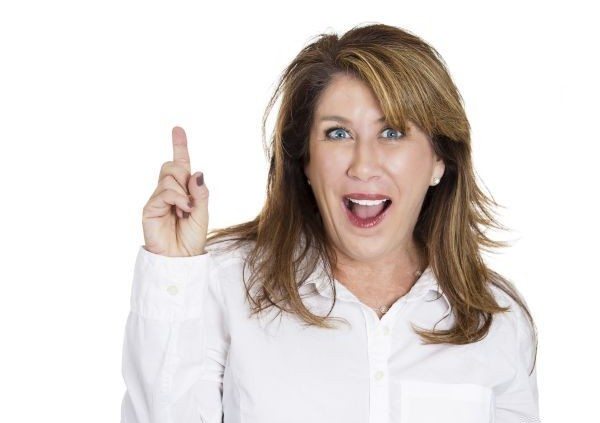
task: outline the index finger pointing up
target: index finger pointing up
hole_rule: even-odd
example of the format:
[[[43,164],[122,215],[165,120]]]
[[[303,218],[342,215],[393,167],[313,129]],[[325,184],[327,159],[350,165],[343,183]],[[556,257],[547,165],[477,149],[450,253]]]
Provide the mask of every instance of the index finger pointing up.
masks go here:
[[[187,145],[187,139],[185,131],[181,127],[175,126],[172,130],[173,157],[173,161],[185,167],[190,172],[190,160]]]

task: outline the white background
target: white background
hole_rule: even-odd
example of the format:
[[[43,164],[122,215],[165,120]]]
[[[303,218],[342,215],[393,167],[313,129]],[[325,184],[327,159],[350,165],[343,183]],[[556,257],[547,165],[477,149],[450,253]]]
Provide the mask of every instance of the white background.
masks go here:
[[[171,128],[178,124],[187,131],[193,171],[203,170],[210,193],[210,229],[250,220],[258,213],[265,197],[267,162],[263,153],[260,129],[262,114],[281,71],[314,36],[324,32],[342,33],[355,24],[378,22],[402,27],[422,37],[441,53],[463,96],[471,126],[475,167],[486,188],[505,209],[499,209],[501,219],[512,231],[496,237],[513,241],[513,247],[486,257],[491,266],[515,282],[529,303],[539,329],[538,378],[542,422],[589,421],[597,417],[599,365],[598,360],[598,204],[598,79],[597,15],[584,2],[465,2],[401,1],[377,2],[317,1],[261,3],[91,1],[3,2],[0,9],[0,148],[2,196],[1,218],[0,315],[2,343],[0,365],[0,422],[117,422],[125,387],[121,377],[121,351],[135,256],[142,241],[141,210],[155,186],[162,162],[172,159]]]

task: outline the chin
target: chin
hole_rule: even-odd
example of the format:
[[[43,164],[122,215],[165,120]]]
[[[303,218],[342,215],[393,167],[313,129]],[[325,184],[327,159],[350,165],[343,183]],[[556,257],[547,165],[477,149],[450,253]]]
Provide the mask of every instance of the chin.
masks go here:
[[[359,261],[368,261],[380,258],[390,249],[385,247],[385,246],[371,238],[363,242],[354,240],[348,242],[344,242],[344,246],[341,250],[345,255],[354,260]],[[354,238],[354,236],[349,234],[347,235]]]

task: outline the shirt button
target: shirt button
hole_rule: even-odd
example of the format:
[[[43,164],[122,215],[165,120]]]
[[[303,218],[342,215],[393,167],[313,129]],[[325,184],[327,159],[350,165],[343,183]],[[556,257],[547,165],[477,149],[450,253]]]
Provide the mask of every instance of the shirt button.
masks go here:
[[[380,370],[375,373],[375,379],[377,380],[381,380],[383,378],[384,374],[384,372]]]
[[[383,334],[386,336],[388,336],[390,334],[390,330],[388,326],[384,326],[383,330]]]
[[[171,285],[167,287],[167,292],[172,295],[176,295],[178,293],[178,289],[176,285]]]

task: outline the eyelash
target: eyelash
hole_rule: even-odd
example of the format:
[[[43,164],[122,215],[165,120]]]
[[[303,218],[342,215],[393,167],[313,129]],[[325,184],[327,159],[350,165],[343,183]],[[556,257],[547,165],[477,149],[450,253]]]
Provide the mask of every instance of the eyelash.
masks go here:
[[[330,136],[329,133],[333,131],[341,129],[349,133],[351,132],[348,128],[341,126],[334,126],[336,127],[332,127],[325,130],[325,135],[327,139],[335,141],[339,140],[344,138],[335,138]],[[400,139],[405,135],[400,131],[393,129],[395,128],[389,127],[385,127],[384,131],[389,129],[396,132],[401,135],[396,138],[388,138],[393,140],[396,139]]]

